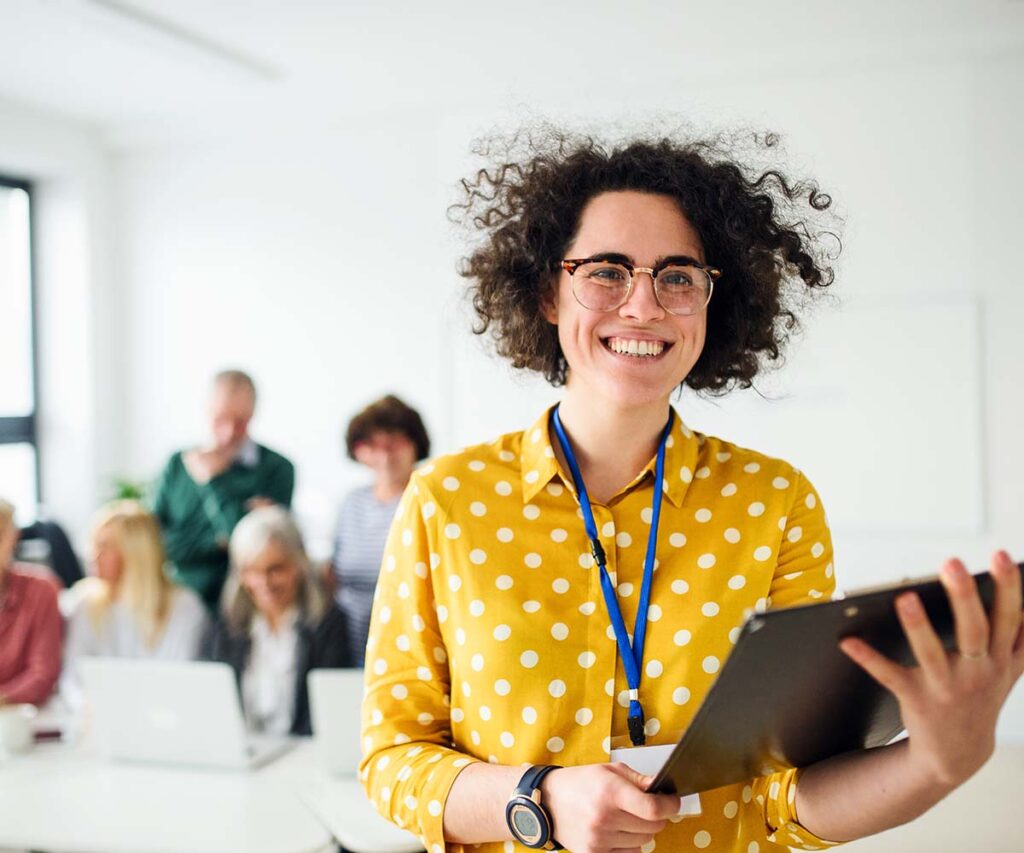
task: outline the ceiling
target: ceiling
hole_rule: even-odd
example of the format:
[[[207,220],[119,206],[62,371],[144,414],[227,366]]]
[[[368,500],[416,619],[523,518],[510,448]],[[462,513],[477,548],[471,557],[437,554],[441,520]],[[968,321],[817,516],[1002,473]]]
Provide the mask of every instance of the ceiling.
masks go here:
[[[925,57],[939,62],[965,55],[1024,54],[1024,3],[1017,0],[772,0],[735,0],[729,4],[683,0],[623,3],[610,0],[518,0],[504,3],[463,0],[436,0],[430,3],[357,0],[0,0],[0,97],[94,124],[115,144],[200,132],[242,121],[340,122],[382,111],[414,121],[426,113],[518,105],[551,107],[581,98],[604,98],[621,104],[643,99],[645,84],[655,75],[692,88],[712,81],[741,82],[745,76],[871,67]]]

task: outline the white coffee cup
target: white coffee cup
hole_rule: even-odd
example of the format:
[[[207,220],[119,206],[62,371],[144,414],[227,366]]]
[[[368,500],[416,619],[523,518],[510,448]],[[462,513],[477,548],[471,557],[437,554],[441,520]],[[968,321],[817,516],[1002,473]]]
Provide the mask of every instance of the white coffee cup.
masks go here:
[[[37,713],[36,707],[29,704],[17,704],[0,707],[0,757],[5,757],[26,751],[33,744],[33,722]]]

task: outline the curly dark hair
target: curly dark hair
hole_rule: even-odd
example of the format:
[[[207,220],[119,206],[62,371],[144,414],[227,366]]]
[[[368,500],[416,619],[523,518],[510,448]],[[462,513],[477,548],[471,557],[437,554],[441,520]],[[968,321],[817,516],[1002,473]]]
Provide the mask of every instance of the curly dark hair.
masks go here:
[[[460,274],[469,279],[477,335],[491,332],[497,352],[516,367],[540,372],[554,386],[566,383],[568,368],[555,327],[543,318],[542,305],[556,283],[560,264],[578,229],[582,212],[589,200],[605,191],[630,190],[672,196],[700,236],[708,262],[723,271],[708,308],[706,341],[702,353],[683,383],[697,391],[724,393],[734,387],[748,387],[767,362],[778,362],[789,336],[799,328],[797,311],[835,279],[831,264],[840,248],[830,196],[810,180],[792,181],[776,168],[758,171],[742,164],[736,152],[746,146],[749,161],[762,158],[778,145],[778,136],[755,134],[688,141],[654,137],[612,147],[592,138],[545,127],[477,143],[476,153],[494,164],[461,181],[463,199],[448,210],[451,218],[478,233],[483,239],[460,266]],[[836,253],[825,251],[830,237]],[[831,229],[820,229],[827,218]]]
[[[416,448],[417,460],[425,459],[430,453],[430,440],[420,414],[396,396],[389,394],[369,405],[354,416],[349,423],[346,432],[346,447],[348,456],[355,461],[355,449],[357,445],[368,440],[374,432],[400,433],[410,440]]]

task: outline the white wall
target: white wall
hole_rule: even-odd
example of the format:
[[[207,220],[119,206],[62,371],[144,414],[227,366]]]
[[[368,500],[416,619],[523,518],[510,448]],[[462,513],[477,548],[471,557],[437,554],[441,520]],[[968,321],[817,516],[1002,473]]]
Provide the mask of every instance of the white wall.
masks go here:
[[[787,457],[807,470],[831,507],[843,588],[934,571],[942,557],[957,553],[979,570],[997,545],[1024,559],[1024,447],[1018,439],[1024,412],[1019,341],[1024,302],[1014,275],[1024,184],[1013,147],[1024,131],[1019,97],[1024,61],[1011,57],[897,64],[715,85],[647,90],[630,104],[630,116],[658,107],[711,126],[743,121],[783,132],[792,164],[819,176],[847,219],[835,304],[822,306],[785,371],[762,384],[775,400],[742,393],[710,405],[685,395],[679,406],[690,424]],[[256,434],[289,454],[299,464],[299,506],[318,531],[328,523],[333,499],[362,475],[341,457],[340,432],[346,417],[371,398],[392,389],[422,409],[440,451],[524,425],[555,393],[487,358],[471,335],[454,266],[463,244],[443,217],[455,180],[467,171],[469,138],[514,113],[464,111],[355,122],[349,127],[267,130],[255,139],[124,153],[116,168],[126,291],[124,472],[150,476],[173,447],[202,438],[202,398],[211,371],[235,363],[254,372],[263,394]],[[584,96],[536,104],[541,113],[624,116],[625,109]],[[1004,720],[1002,736],[1024,738],[1024,691],[1018,690]]]
[[[126,473],[150,477],[173,447],[205,439],[205,402],[210,374],[220,367],[238,365],[254,373],[261,394],[253,435],[289,455],[298,464],[297,506],[321,532],[332,523],[339,489],[350,485],[357,467],[343,460],[342,428],[355,409],[392,390],[420,409],[435,434],[444,420],[445,379],[442,356],[444,294],[453,282],[452,259],[439,250],[445,232],[444,205],[434,181],[433,138],[408,139],[397,126],[378,121],[373,128],[287,133],[250,143],[125,157],[118,170],[119,205],[122,212],[125,274],[132,284],[126,300],[128,360],[124,367],[128,407],[123,461]]]
[[[204,438],[203,400],[210,373],[233,364],[253,371],[263,395],[254,433],[291,456],[299,467],[298,505],[317,540],[329,527],[336,497],[363,476],[341,453],[341,430],[351,412],[387,390],[400,394],[423,411],[438,452],[523,425],[557,394],[487,357],[471,334],[455,266],[464,239],[444,219],[456,179],[468,171],[468,140],[496,123],[515,124],[518,110],[470,108],[353,116],[347,123],[262,124],[207,142],[121,149],[113,160],[91,129],[0,102],[0,170],[37,180],[44,471],[46,500],[79,536],[114,475],[151,477],[172,449]],[[791,459],[810,474],[831,509],[841,587],[930,572],[946,554],[957,553],[979,570],[997,545],[1024,559],[1024,461],[1020,334],[1024,300],[1014,276],[1024,185],[1016,148],[1023,135],[1024,58],[1011,52],[1001,57],[942,57],[805,71],[648,85],[627,99],[594,94],[544,95],[530,109],[552,116],[685,116],[699,126],[750,124],[783,132],[794,168],[818,175],[847,219],[835,304],[820,307],[784,371],[759,385],[772,401],[745,392],[711,404],[684,396],[678,406],[691,425]],[[1018,689],[1004,717],[1000,735],[1024,740],[1024,690]]]
[[[41,454],[41,490],[45,507],[78,537],[87,526],[99,498],[109,495],[109,473],[117,468],[122,403],[119,342],[120,314],[109,251],[109,156],[98,135],[82,124],[44,115],[9,102],[0,101],[0,172],[34,182],[39,387],[38,411]]]

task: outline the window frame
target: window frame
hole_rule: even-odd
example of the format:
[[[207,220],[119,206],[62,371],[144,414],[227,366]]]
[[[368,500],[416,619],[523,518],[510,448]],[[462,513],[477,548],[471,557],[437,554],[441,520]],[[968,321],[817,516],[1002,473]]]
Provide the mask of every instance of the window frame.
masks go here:
[[[38,438],[39,408],[39,331],[36,271],[36,222],[34,188],[30,181],[0,173],[0,187],[22,190],[28,194],[29,277],[29,315],[31,342],[30,356],[31,366],[32,410],[25,416],[0,416],[0,445],[13,444],[28,444],[33,448],[35,461],[34,471],[36,500],[39,505],[43,500],[41,469],[41,456]],[[31,508],[34,516],[36,508]]]

